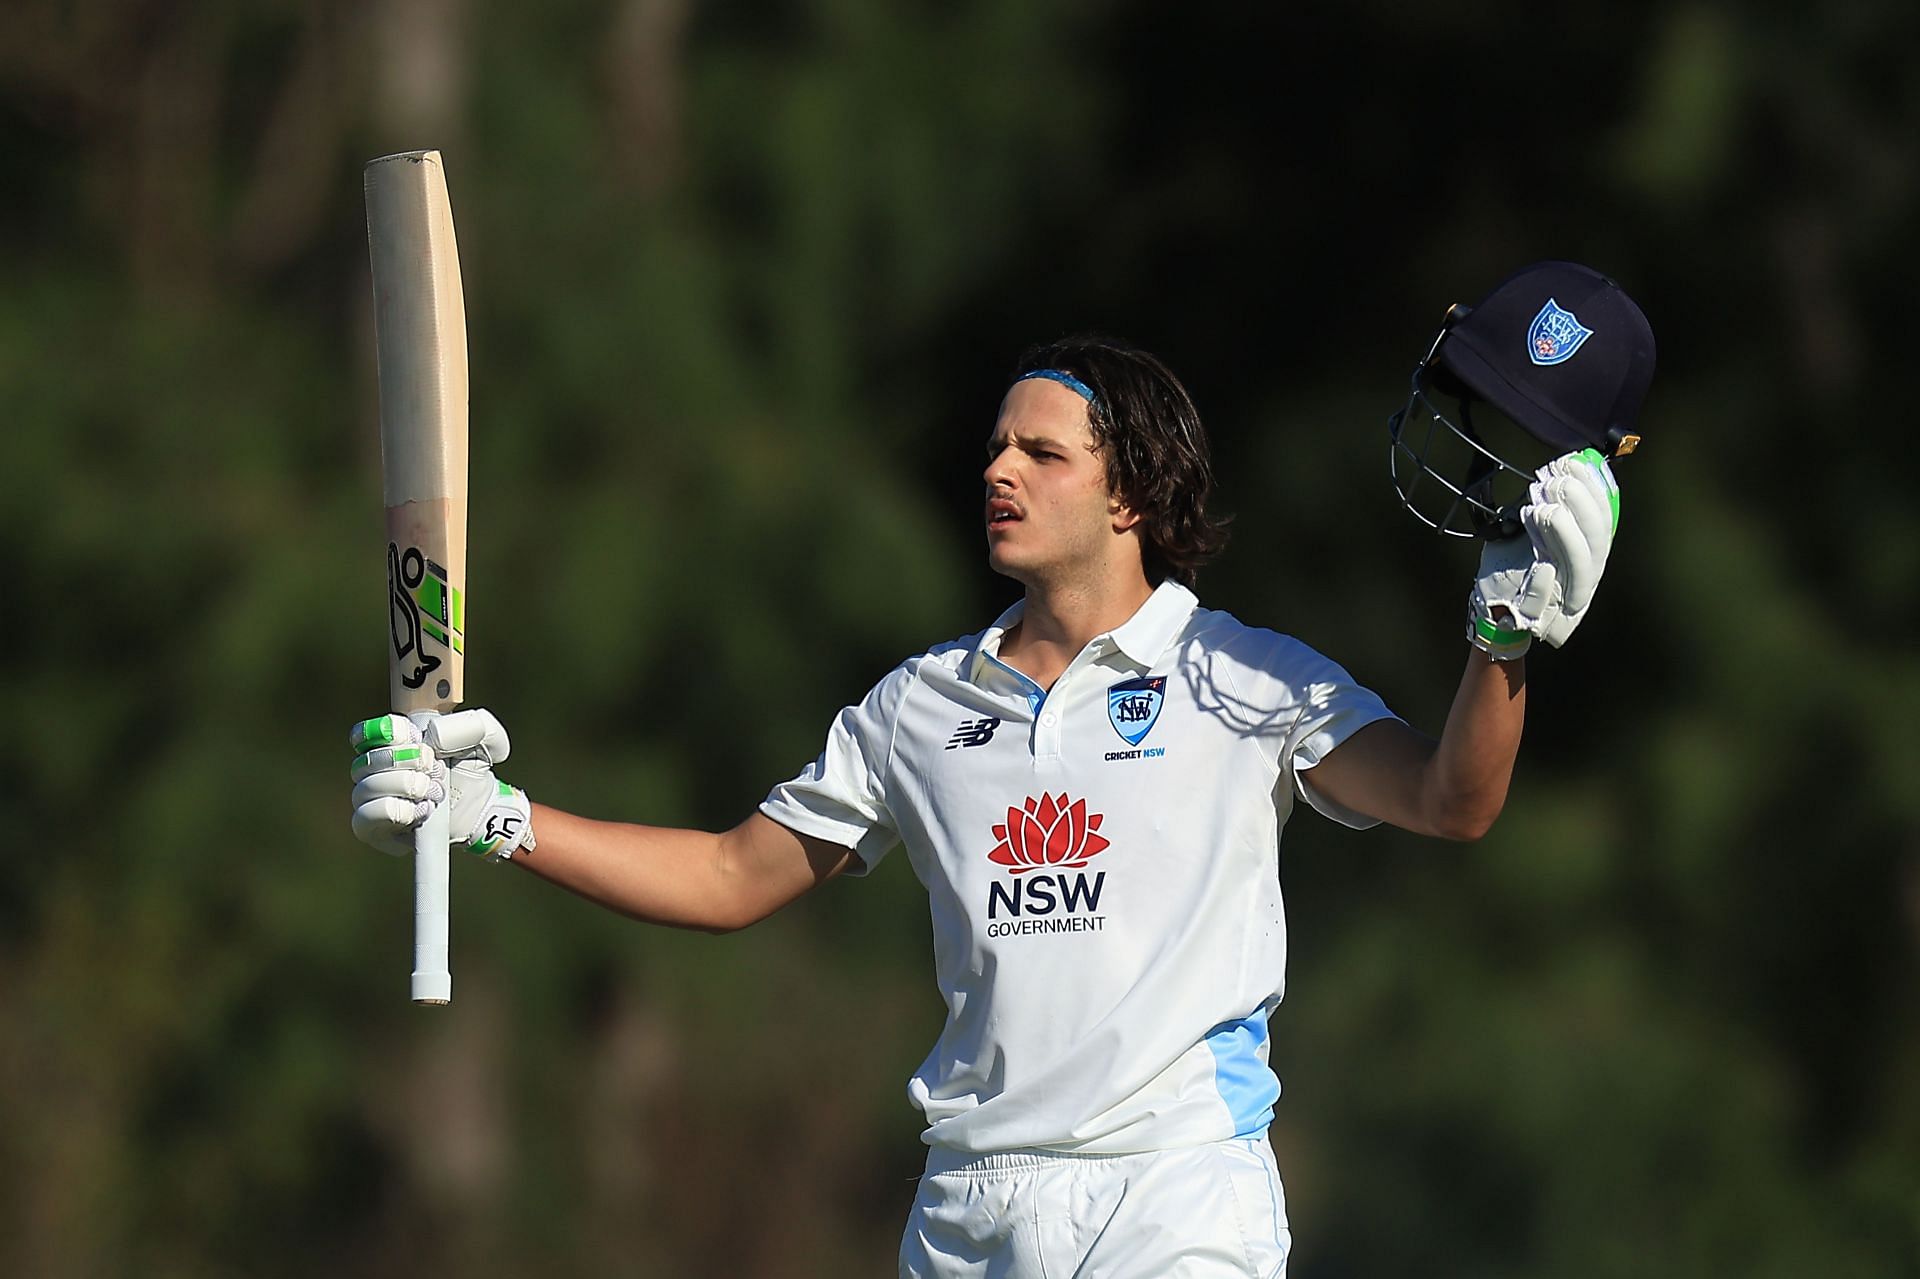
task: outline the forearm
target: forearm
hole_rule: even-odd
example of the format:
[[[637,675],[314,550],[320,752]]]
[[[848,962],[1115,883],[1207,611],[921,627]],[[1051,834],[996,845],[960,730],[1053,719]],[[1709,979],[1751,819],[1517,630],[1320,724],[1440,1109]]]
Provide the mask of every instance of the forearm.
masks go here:
[[[756,811],[728,831],[715,833],[592,820],[528,801],[525,793],[498,780],[490,765],[508,759],[511,745],[495,715],[474,707],[437,718],[423,731],[401,717],[383,715],[354,726],[349,742],[359,754],[352,769],[355,836],[394,855],[412,855],[416,831],[438,798],[434,787],[447,786],[450,839],[491,860],[506,860],[602,906],[641,921],[718,933],[742,928],[764,918],[854,864],[853,848],[801,833]]]
[[[1522,733],[1525,704],[1525,658],[1497,662],[1478,650],[1469,650],[1467,664],[1440,739],[1423,770],[1421,793],[1426,820],[1435,832],[1454,838],[1477,838],[1488,830],[1504,805]]]
[[[598,904],[641,921],[720,933],[750,922],[736,884],[730,884],[725,868],[723,834],[602,821],[577,816],[548,806],[534,804],[532,819],[538,846],[515,857],[515,863],[538,876]]]

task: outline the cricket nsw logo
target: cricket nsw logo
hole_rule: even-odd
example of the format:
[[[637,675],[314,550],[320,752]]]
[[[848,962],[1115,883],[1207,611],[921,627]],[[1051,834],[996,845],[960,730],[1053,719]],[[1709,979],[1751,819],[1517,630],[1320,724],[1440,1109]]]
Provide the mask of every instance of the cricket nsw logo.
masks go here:
[[[1114,684],[1106,691],[1110,723],[1118,735],[1131,746],[1138,746],[1153,728],[1165,702],[1166,675],[1130,679]]]
[[[1109,847],[1110,841],[1098,833],[1104,816],[1088,813],[1085,799],[1071,799],[1063,792],[1056,796],[1043,793],[1039,800],[1029,796],[1022,807],[1009,807],[1005,824],[994,824],[992,833],[1000,841],[988,854],[990,860],[1011,869],[1014,875],[1041,868],[1078,868],[1086,865],[1088,860]]]

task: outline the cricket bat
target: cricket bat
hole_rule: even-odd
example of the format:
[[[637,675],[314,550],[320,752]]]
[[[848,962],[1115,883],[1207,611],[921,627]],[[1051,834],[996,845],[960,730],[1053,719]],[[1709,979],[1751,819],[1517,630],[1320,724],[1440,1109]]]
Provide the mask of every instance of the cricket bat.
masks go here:
[[[455,709],[463,699],[465,570],[468,491],[468,363],[462,286],[449,198],[440,151],[428,150],[386,156],[369,162],[364,177],[377,341],[389,615],[390,705],[423,727],[433,716]],[[416,1004],[447,1004],[452,991],[448,963],[449,821],[443,802],[417,832],[415,856],[415,936],[411,996]]]

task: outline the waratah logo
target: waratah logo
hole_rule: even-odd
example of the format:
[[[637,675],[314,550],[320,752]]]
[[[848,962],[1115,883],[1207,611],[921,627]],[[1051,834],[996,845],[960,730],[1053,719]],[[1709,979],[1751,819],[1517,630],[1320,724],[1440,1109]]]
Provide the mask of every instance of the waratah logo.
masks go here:
[[[1044,794],[1038,799],[1026,798],[1023,808],[1008,808],[1006,823],[993,825],[993,833],[1001,842],[988,854],[991,861],[1009,867],[1016,874],[1044,867],[1077,868],[1108,847],[1111,841],[1097,833],[1103,819],[1102,814],[1088,814],[1085,799],[1070,801],[1064,792],[1057,796]]]

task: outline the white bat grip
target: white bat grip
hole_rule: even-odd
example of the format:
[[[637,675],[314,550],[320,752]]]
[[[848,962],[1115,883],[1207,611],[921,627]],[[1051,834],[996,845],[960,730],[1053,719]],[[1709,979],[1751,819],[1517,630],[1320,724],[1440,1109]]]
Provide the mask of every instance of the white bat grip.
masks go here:
[[[440,1005],[450,1003],[451,981],[448,961],[449,941],[450,800],[442,800],[416,832],[414,864],[415,930],[413,971],[411,975],[411,999],[418,1004]],[[429,711],[411,713],[409,718],[422,728],[438,713]]]

